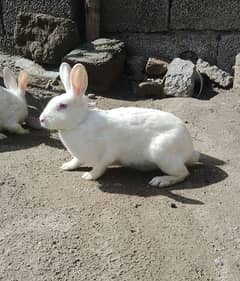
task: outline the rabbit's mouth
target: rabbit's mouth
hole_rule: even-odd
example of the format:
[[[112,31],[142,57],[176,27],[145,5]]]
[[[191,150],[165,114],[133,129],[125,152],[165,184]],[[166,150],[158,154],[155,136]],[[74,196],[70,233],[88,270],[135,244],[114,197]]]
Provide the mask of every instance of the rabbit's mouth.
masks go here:
[[[49,122],[49,118],[46,117],[41,115],[39,118],[41,126],[42,127],[46,129],[51,129],[51,125],[50,127],[51,122]]]
[[[54,118],[51,116],[42,116],[42,114],[39,118],[42,129],[43,128],[50,130],[63,130],[64,128],[63,123],[62,125],[63,121],[64,120],[59,120]]]
[[[47,128],[46,124],[46,120],[43,118],[39,118],[41,126],[41,127],[46,128]]]

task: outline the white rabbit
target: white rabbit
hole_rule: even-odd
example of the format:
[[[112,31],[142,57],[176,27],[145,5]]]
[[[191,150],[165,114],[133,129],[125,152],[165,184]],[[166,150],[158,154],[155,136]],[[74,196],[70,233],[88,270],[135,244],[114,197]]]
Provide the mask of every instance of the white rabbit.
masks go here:
[[[3,77],[6,88],[0,86],[0,131],[5,130],[14,133],[20,134],[24,134],[29,131],[25,129],[20,125],[26,118],[28,113],[26,100],[25,95],[25,91],[27,86],[28,76],[27,71],[21,71],[18,78],[18,84],[13,72],[9,68],[5,67],[3,70]],[[4,138],[4,134],[0,134],[0,138]]]
[[[40,116],[40,121],[42,126],[49,129],[55,129],[59,131],[59,135],[62,142],[73,157],[71,161],[63,164],[61,168],[65,170],[77,169],[80,165],[85,164],[94,168],[89,172],[85,172],[81,177],[87,180],[94,180],[100,177],[105,171],[108,166],[116,162],[123,165],[132,166],[149,169],[158,167],[168,175],[154,177],[149,184],[153,186],[163,187],[175,184],[184,180],[189,174],[185,164],[193,164],[198,161],[198,152],[194,151],[192,141],[190,135],[183,122],[171,113],[164,112],[159,110],[133,107],[123,107],[110,110],[103,110],[96,108],[92,109],[88,108],[88,104],[87,97],[84,95],[88,85],[88,78],[86,70],[84,66],[80,64],[76,64],[72,70],[68,64],[62,63],[60,67],[60,76],[65,87],[66,93],[53,98],[48,104]]]

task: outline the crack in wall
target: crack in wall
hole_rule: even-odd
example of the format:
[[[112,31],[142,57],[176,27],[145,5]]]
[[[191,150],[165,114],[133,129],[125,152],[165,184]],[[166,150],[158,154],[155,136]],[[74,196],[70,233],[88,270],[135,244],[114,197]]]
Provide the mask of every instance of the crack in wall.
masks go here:
[[[83,0],[70,0],[71,10],[71,16],[73,20],[77,23],[80,34],[81,41],[84,41],[85,39],[85,1]]]
[[[3,5],[2,0],[0,0],[0,25],[2,32],[3,35],[6,35],[6,31],[4,23],[3,14]]]

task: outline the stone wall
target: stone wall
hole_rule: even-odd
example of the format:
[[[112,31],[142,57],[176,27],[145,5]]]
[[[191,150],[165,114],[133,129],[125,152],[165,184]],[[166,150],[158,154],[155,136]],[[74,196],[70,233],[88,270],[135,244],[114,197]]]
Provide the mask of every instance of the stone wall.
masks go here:
[[[116,37],[125,41],[130,55],[137,55],[146,57],[151,56],[156,56],[168,59],[178,56],[186,57],[190,56],[203,58],[212,64],[216,64],[223,69],[231,72],[234,62],[235,56],[240,50],[240,0],[203,0],[199,1],[187,0],[101,0],[101,32],[103,36]],[[84,20],[83,9],[84,0],[53,0],[49,1],[43,0],[0,0],[0,50],[6,51],[10,53],[14,53],[14,46],[13,33],[16,16],[19,11],[44,13],[59,17],[71,18],[78,22],[80,31],[83,32],[84,28],[83,24]]]
[[[211,64],[216,64],[225,70],[232,72],[232,66],[234,63],[235,56],[240,50],[240,0],[200,0],[202,1],[185,0],[102,0],[102,13],[101,11],[102,22],[101,29],[104,35],[117,37],[126,41],[130,55],[131,54],[142,56],[157,56],[168,59],[171,59],[176,56],[196,56],[208,60]]]

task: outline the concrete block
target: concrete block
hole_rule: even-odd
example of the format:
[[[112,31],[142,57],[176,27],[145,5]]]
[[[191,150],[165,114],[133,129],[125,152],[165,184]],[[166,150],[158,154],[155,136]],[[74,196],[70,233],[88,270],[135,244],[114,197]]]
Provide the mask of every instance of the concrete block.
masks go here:
[[[3,52],[5,52],[13,54],[15,53],[15,44],[13,36],[8,36],[2,35],[4,36],[0,36],[0,50]]]
[[[5,34],[4,36],[0,32],[0,47],[1,51],[7,51],[8,53],[15,54],[14,45],[14,40],[13,36],[17,14],[20,12],[42,13],[54,16],[72,19],[77,22],[79,30],[83,31],[81,26],[84,26],[81,24],[83,21],[83,10],[84,0],[53,0],[49,1],[41,0],[31,0],[33,1],[25,0],[10,0],[12,1],[5,0],[1,0],[0,6],[1,10],[0,14]],[[4,39],[7,37],[9,39]]]
[[[180,30],[184,29],[193,30],[219,30],[223,31],[236,30],[240,30],[240,1],[236,0],[204,0],[200,1],[184,0],[172,0],[171,9],[170,27],[174,30]]]
[[[116,36],[117,37],[126,43],[127,48],[129,55],[134,55],[143,56],[147,58],[152,57],[159,57],[162,59],[171,60],[176,57],[182,57],[182,53],[183,54],[189,51],[196,55],[198,58],[200,57],[214,65],[216,62],[218,42],[217,39],[217,35],[213,32],[192,32],[178,31],[180,32],[166,33],[168,34],[162,33],[151,34],[139,33],[123,33]]]
[[[17,14],[21,12],[41,13],[51,15],[56,17],[71,18],[71,0],[53,0],[49,1],[41,0],[34,0],[30,1],[26,0],[13,0],[15,1],[2,0],[2,12],[5,30],[9,35],[13,35]]]
[[[149,32],[166,31],[168,28],[168,24],[169,2],[168,0],[147,0],[149,1],[143,0],[120,0],[102,0],[101,17],[102,24],[101,28],[102,32],[127,32],[125,31],[134,32]]]
[[[232,74],[233,74],[233,68],[235,61],[235,57],[240,51],[240,33],[231,33],[233,34],[222,35],[220,40],[219,43],[218,53],[217,60],[217,65],[222,69]]]

